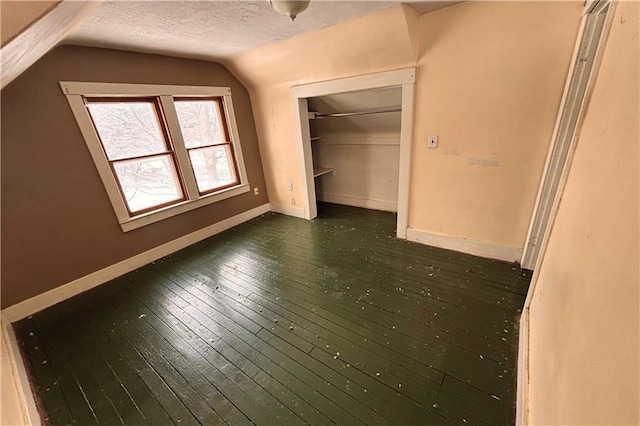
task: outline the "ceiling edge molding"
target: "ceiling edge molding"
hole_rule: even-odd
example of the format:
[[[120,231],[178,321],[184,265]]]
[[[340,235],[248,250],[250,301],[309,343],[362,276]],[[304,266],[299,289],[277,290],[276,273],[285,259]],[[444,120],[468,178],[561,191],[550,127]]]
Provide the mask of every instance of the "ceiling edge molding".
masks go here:
[[[2,47],[0,51],[1,61],[1,71],[0,76],[1,88],[5,87],[61,41],[65,36],[74,30],[100,5],[101,1],[81,1],[65,0]]]

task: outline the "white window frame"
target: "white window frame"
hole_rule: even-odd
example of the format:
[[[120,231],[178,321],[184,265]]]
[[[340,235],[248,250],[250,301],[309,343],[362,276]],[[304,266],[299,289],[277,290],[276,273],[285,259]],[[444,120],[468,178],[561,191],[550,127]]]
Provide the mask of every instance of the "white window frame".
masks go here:
[[[127,232],[152,223],[207,205],[248,192],[250,188],[245,167],[232,100],[230,87],[184,86],[108,83],[72,82],[60,81],[60,85],[67,99],[99,174],[123,232]],[[177,158],[176,167],[183,178],[184,182],[186,200],[139,215],[130,215],[97,133],[84,102],[83,97],[111,97],[109,96],[154,97],[158,98],[164,111],[167,126]],[[238,185],[204,195],[200,195],[187,153],[173,99],[181,97],[222,97],[232,145],[240,181]]]

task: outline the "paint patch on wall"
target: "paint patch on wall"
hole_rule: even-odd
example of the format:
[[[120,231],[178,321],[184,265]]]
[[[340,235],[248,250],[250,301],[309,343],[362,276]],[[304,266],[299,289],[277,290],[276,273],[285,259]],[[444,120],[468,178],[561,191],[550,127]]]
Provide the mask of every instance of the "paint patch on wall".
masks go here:
[[[496,159],[489,159],[473,157],[468,157],[468,161],[467,165],[470,166],[493,167],[500,167],[500,162]]]

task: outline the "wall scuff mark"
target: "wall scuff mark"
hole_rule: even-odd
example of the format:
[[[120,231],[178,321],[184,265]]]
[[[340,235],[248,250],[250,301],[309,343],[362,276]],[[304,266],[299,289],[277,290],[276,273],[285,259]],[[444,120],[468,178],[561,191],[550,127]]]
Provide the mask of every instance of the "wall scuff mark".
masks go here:
[[[494,167],[500,167],[500,162],[496,159],[488,159],[473,157],[468,157],[468,161],[467,165],[470,166]]]

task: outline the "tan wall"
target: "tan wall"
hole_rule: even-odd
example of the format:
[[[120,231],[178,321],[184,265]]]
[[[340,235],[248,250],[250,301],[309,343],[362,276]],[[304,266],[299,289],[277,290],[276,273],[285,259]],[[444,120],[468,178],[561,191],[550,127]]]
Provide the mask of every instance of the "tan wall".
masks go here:
[[[230,69],[246,83],[251,93],[271,202],[288,204],[291,196],[302,202],[300,188],[301,165],[294,129],[290,87],[294,85],[390,70],[417,65],[416,104],[413,147],[413,162],[410,188],[409,227],[423,231],[484,241],[507,246],[523,247],[580,19],[580,2],[466,2],[418,17],[409,9],[400,6],[239,55],[229,61]],[[440,148],[426,150],[427,134],[440,134]],[[287,182],[294,182],[294,193],[287,191]]]
[[[420,20],[420,53],[416,99],[409,223],[410,228],[519,248],[523,247],[571,56],[580,20],[580,2],[468,2],[423,15]],[[428,134],[439,134],[439,148],[427,149],[426,142]]]
[[[61,0],[53,1],[8,1],[4,0],[0,2],[0,45],[3,46],[30,25],[52,9],[61,2]]]
[[[290,87],[295,85],[407,67],[415,64],[415,57],[406,28],[405,11],[401,6],[379,12],[322,30],[310,33],[241,54],[226,62],[230,68],[247,86],[251,94],[270,200],[278,204],[288,205],[294,196],[299,207],[302,203],[301,180],[301,166],[294,124]],[[287,182],[292,182],[294,186],[293,192],[288,191]]]
[[[8,426],[11,425],[24,425],[28,424],[28,417],[26,414],[26,410],[21,401],[20,393],[18,389],[19,384],[15,372],[12,368],[12,359],[9,350],[9,346],[4,331],[0,337],[0,419],[0,424]]]
[[[639,315],[640,289],[639,262],[640,257],[639,164],[639,88],[640,69],[639,2],[619,2],[592,98],[579,139],[565,190],[542,263],[530,310],[530,407],[531,423],[537,425],[568,424],[640,425]]]
[[[2,91],[2,165],[1,231],[2,235],[2,307],[6,307],[232,216],[268,202],[250,100],[245,87],[221,65],[214,63],[100,49],[63,46],[51,51]],[[122,232],[85,143],[59,84],[60,80],[158,84],[231,86],[241,142],[250,185],[261,190],[257,197],[251,192],[182,214],[126,233]]]

